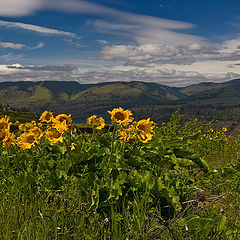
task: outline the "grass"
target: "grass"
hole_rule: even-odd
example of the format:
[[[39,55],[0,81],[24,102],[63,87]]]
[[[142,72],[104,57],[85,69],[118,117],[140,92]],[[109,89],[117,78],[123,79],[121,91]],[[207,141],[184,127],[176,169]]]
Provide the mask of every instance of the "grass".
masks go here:
[[[35,91],[34,95],[28,98],[28,100],[33,101],[48,101],[52,99],[53,97],[50,91],[46,88],[41,86],[37,86],[35,89]]]

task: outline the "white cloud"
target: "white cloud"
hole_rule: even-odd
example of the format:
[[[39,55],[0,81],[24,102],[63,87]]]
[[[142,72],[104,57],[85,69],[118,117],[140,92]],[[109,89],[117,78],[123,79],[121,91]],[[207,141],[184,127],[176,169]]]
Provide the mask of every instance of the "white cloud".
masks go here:
[[[194,36],[173,32],[173,30],[184,29],[188,29],[193,27],[193,25],[185,22],[159,18],[145,15],[131,13],[114,9],[98,4],[92,3],[87,1],[79,0],[21,0],[23,1],[15,0],[3,0],[4,4],[1,7],[2,15],[6,15],[11,9],[12,11],[11,16],[16,15],[16,16],[23,15],[27,15],[33,13],[34,11],[46,9],[62,11],[65,12],[89,14],[97,16],[103,16],[111,18],[111,23],[113,19],[122,22],[115,25],[105,23],[105,26],[101,26],[107,30],[116,30],[116,26],[120,31],[124,28],[129,28],[127,33],[131,32],[131,28],[139,27],[135,32],[131,33],[136,35],[135,37],[140,41],[145,42],[152,39],[156,41],[160,38],[167,35],[175,41],[180,39],[185,40],[190,38],[201,39]],[[72,35],[72,33],[64,32],[53,29],[49,29],[42,27],[29,24],[19,23],[9,23],[8,26],[13,26],[43,33],[51,34]],[[115,29],[108,29],[113,28]]]
[[[9,48],[17,50],[19,50],[26,47],[24,44],[17,43],[7,42],[0,42],[0,48]]]
[[[101,20],[97,20],[89,23],[95,26],[96,30],[104,33],[116,35],[120,35],[123,37],[133,39],[140,44],[153,44],[162,43],[176,45],[183,43],[204,43],[204,39],[200,37],[189,34],[180,33],[175,31],[177,29],[186,29],[194,27],[191,24],[179,21],[175,21],[148,16],[132,14],[123,12],[118,16],[117,20],[109,22]]]
[[[81,0],[20,0],[1,0],[0,16],[19,16],[30,15],[34,12],[45,9],[56,10],[65,12],[78,13],[85,13],[95,15],[102,15],[124,20],[128,22],[135,23],[140,23],[141,25],[148,26],[150,25],[158,28],[171,29],[183,29],[192,27],[192,24],[171,20],[163,19],[155,17],[138,14],[134,14],[118,10],[98,4],[87,1]]]
[[[32,13],[40,8],[41,8],[43,0],[1,0],[0,15],[1,16],[5,16],[12,17],[28,15],[32,14]]]
[[[98,43],[105,45],[109,44],[109,42],[105,40],[97,40]]]
[[[41,43],[41,42],[37,44],[37,45],[33,47],[29,47],[27,48],[31,50],[38,49],[44,47],[44,43]]]
[[[1,74],[6,73],[12,72],[17,70],[16,69],[7,67],[10,65],[5,65],[1,64],[0,65],[0,72]],[[24,67],[22,65],[18,64],[14,64],[12,65],[10,66],[12,66],[16,68],[17,66],[17,68]]]
[[[123,11],[118,10],[98,4],[92,3],[87,1],[79,0],[52,0],[50,1],[46,1],[46,6],[44,7],[66,12],[67,11],[73,13],[86,13],[94,15],[102,15],[112,17],[116,19],[124,20],[125,22],[140,23],[143,25],[147,26],[151,25],[159,28],[172,29],[181,29],[190,28],[194,25],[184,22],[165,19],[149,16],[139,14],[135,14]]]
[[[168,59],[177,55],[178,52],[176,48],[172,46],[164,44],[160,44],[156,45],[152,44],[145,44],[141,45],[121,45],[107,46],[103,48],[101,52],[103,56],[104,59],[108,59],[121,58],[127,60],[134,61],[138,61],[142,60],[143,61],[150,60],[154,58],[161,59]]]
[[[161,61],[162,64],[168,62],[174,62],[178,61],[180,63],[184,63],[189,62],[196,61],[196,58],[202,58],[203,56],[208,57],[213,57],[213,53],[209,54],[209,49],[205,45],[207,44],[201,45],[196,43],[192,43],[188,44],[175,46],[175,45],[168,44],[163,43],[153,44],[129,45],[118,45],[106,46],[101,49],[102,58],[107,60],[120,59],[124,61],[129,64],[137,65],[142,64],[148,64],[152,62],[156,62]],[[215,52],[215,57],[217,54]]]
[[[27,24],[19,22],[14,22],[4,21],[0,20],[0,26],[4,27],[13,28],[18,28],[26,30],[32,31],[43,34],[50,35],[61,35],[71,37],[75,37],[77,36],[73,33],[62,31],[54,29],[43,27],[37,25]]]
[[[230,72],[235,72],[236,74],[240,74],[240,66],[237,65],[240,64],[240,59],[237,61],[226,61],[212,60],[200,61],[192,63],[187,65],[181,64],[165,64],[163,65],[167,68],[174,69],[178,71],[193,71],[198,72],[202,74],[226,74]],[[232,67],[234,65],[237,67]]]
[[[27,45],[19,43],[5,42],[0,42],[0,48],[10,48],[16,50],[26,49],[31,50],[42,48],[45,45],[42,43],[40,43],[33,47],[25,46]]]
[[[143,64],[156,63],[160,61],[162,65],[163,64],[171,63],[178,64],[190,64],[194,62],[219,61],[236,61],[240,60],[240,38],[229,40],[224,42],[220,44],[211,44],[206,42],[202,43],[196,42],[189,43],[185,43],[179,42],[178,45],[170,43],[166,44],[161,42],[157,44],[151,43],[147,44],[125,45],[118,45],[104,46],[101,51],[102,58],[107,60],[120,59],[128,64],[136,65]]]

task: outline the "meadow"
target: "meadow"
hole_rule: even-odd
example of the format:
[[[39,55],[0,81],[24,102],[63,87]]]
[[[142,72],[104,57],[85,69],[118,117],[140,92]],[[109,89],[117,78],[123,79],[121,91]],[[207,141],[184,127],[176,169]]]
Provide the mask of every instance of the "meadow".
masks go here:
[[[115,240],[150,239],[187,239],[226,239],[233,240],[240,239],[240,199],[239,195],[240,159],[240,136],[230,136],[227,128],[213,129],[211,125],[202,126],[197,120],[182,122],[182,115],[177,112],[173,113],[169,122],[158,125],[149,118],[135,121],[131,111],[119,107],[107,112],[111,120],[111,126],[106,126],[104,118],[93,115],[86,120],[87,125],[91,128],[91,132],[84,132],[71,120],[71,115],[61,114],[54,116],[50,111],[44,111],[39,120],[20,123],[4,115],[0,120],[0,239],[30,239],[111,239]]]

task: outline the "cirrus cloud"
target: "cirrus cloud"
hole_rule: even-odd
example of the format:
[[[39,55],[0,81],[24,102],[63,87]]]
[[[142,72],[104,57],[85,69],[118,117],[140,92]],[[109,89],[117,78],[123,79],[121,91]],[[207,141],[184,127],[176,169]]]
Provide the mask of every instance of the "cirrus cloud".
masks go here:
[[[0,27],[14,28],[28,30],[28,31],[32,31],[43,34],[50,35],[59,35],[71,37],[76,37],[76,34],[69,32],[62,31],[50,28],[48,28],[36,25],[31,24],[27,24],[19,22],[15,22],[5,21],[0,20]]]
[[[8,48],[16,50],[26,49],[30,50],[42,48],[44,45],[43,43],[39,43],[35,46],[31,47],[27,46],[24,44],[19,43],[5,42],[0,42],[0,48]]]

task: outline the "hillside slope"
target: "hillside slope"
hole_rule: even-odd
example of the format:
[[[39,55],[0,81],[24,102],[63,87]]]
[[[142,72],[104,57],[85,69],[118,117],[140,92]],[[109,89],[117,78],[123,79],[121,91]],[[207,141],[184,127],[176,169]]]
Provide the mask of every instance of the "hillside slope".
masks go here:
[[[28,109],[39,114],[45,110],[53,111],[55,114],[62,113],[71,113],[73,117],[76,121],[84,121],[90,114],[99,114],[106,117],[106,111],[119,106],[132,109],[139,118],[149,115],[154,116],[155,119],[163,119],[167,112],[172,112],[176,109],[191,109],[191,111],[199,111],[196,109],[208,109],[226,106],[240,106],[240,79],[236,79],[225,83],[204,83],[196,84],[181,88],[171,87],[155,83],[140,82],[136,81],[132,82],[116,82],[93,84],[81,84],[75,81],[67,81],[61,82],[53,81],[31,82],[4,82],[0,83],[0,105]]]

